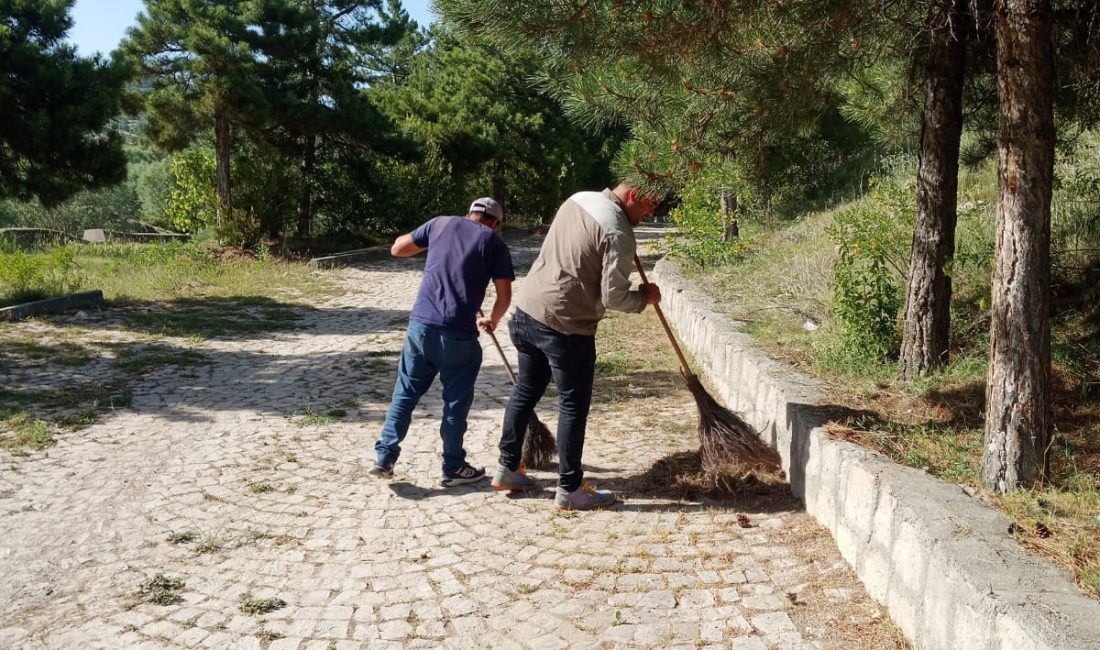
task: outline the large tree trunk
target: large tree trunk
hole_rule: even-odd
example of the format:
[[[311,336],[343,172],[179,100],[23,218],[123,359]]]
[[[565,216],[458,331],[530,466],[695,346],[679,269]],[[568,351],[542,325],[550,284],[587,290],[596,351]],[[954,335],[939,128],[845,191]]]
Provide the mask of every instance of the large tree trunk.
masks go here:
[[[1052,98],[1054,83],[1051,6],[1049,0],[998,0],[996,4],[997,72],[1000,111],[998,215],[992,291],[991,347],[986,394],[986,425],[982,472],[983,485],[998,493],[1029,486],[1046,471],[1046,457],[1051,425],[1050,385],[1051,381],[1049,320],[1050,220],[1054,150]]]
[[[950,329],[950,308],[952,288],[948,267],[954,253],[957,212],[957,189],[960,143],[963,122],[962,102],[968,21],[967,0],[942,0],[933,4],[928,15],[929,44],[925,72],[925,94],[918,161],[917,216],[913,239],[899,366],[899,379],[909,380],[941,367],[947,360]]]
[[[312,186],[316,157],[317,139],[315,135],[308,135],[305,139],[301,169],[301,195],[299,201],[297,219],[297,236],[303,240],[310,238],[312,226]]]
[[[224,110],[220,109],[215,112],[215,122],[214,126],[215,136],[216,182],[217,213],[219,225],[226,222],[232,210],[230,190],[230,126],[228,117]]]

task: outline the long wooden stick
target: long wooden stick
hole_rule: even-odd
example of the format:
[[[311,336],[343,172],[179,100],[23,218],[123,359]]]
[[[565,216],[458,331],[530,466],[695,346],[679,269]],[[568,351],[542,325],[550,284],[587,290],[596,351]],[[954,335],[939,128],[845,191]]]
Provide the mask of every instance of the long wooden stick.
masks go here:
[[[659,305],[654,303],[653,307],[679,359],[681,365],[681,369],[685,376],[690,378],[694,376],[680,347]],[[643,284],[649,284],[643,267],[639,257],[635,254],[634,259],[637,269],[641,277]]]
[[[489,331],[488,333],[502,360],[514,385],[517,383],[517,378],[495,334],[493,331]],[[479,316],[484,317],[484,312],[480,308],[478,311]]]

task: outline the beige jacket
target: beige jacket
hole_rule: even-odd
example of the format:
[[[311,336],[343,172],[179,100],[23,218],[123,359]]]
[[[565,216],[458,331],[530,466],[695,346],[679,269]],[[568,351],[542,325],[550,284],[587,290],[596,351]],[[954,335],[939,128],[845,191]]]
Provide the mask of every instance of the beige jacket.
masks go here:
[[[556,214],[538,256],[514,298],[514,304],[536,320],[561,333],[594,335],[607,309],[635,313],[641,312],[646,306],[645,293],[631,289],[630,277],[637,245],[634,233],[621,204],[610,190],[599,192],[579,192],[565,201]]]

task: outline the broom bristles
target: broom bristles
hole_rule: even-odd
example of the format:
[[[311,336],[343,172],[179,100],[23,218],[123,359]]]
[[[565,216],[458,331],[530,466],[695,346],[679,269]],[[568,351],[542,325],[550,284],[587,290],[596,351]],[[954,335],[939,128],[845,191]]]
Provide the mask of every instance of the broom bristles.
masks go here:
[[[723,407],[709,394],[695,375],[690,373],[683,373],[689,389],[695,399],[700,417],[698,431],[703,469],[709,472],[726,473],[733,471],[747,472],[760,470],[778,471],[782,465],[779,454],[762,440],[754,428],[733,412]]]
[[[532,412],[528,425],[527,435],[525,437],[522,449],[521,462],[529,468],[541,469],[550,465],[556,449],[556,442],[548,427],[539,420],[536,414]]]

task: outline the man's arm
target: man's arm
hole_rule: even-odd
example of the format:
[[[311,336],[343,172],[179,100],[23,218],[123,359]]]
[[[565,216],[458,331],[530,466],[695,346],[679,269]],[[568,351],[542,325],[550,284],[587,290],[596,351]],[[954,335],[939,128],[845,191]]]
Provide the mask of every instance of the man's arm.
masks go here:
[[[400,235],[391,247],[391,255],[397,257],[409,257],[417,255],[427,249],[416,245],[412,238],[411,233]]]
[[[512,280],[508,279],[495,279],[494,283],[496,294],[495,301],[489,317],[483,317],[478,319],[478,326],[487,332],[495,331],[497,326],[506,313],[510,305],[512,294]]]

